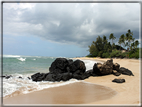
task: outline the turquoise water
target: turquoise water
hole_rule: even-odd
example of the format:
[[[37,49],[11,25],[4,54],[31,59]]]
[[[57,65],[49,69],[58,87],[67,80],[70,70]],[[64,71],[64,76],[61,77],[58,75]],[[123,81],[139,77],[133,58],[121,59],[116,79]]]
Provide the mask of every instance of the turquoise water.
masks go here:
[[[49,72],[49,68],[51,64],[56,58],[50,57],[42,57],[36,56],[38,57],[28,56],[16,56],[4,55],[3,60],[3,74],[6,75],[18,73],[19,74],[26,74],[30,73],[43,72],[47,72],[45,73]]]

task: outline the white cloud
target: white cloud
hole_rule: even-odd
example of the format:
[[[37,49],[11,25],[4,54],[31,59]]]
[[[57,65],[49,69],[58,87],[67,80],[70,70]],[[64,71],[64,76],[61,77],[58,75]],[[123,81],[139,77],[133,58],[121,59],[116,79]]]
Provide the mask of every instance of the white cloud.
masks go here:
[[[4,7],[4,34],[19,35],[26,34],[35,35],[40,37],[51,41],[63,43],[68,43],[66,44],[72,43],[77,44],[81,46],[88,46],[98,35],[102,36],[104,35],[109,36],[110,33],[114,33],[115,36],[119,37],[122,33],[126,33],[128,29],[131,29],[135,34],[139,33],[140,13],[140,5],[137,3],[79,3],[46,3],[41,3],[33,4],[23,3],[17,4],[11,3],[9,4],[5,4]],[[138,36],[136,35],[137,39],[139,35]]]
[[[36,4],[34,3],[6,3],[2,4],[5,5],[3,7],[9,10],[14,9],[14,10],[23,9],[33,9],[31,8],[35,7]]]

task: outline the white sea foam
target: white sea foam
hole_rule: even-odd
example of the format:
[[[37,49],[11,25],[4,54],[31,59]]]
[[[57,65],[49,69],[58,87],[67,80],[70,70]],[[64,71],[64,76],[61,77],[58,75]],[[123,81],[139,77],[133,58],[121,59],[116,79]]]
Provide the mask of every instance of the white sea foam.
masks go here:
[[[93,69],[94,63],[98,63],[96,61],[90,60],[82,60],[85,64],[86,68],[86,71],[92,69]]]
[[[44,89],[48,88],[61,86],[69,84],[76,82],[80,82],[78,80],[74,79],[72,79],[66,82],[60,81],[62,82],[48,82],[50,81],[35,82],[33,81],[28,79],[27,77],[30,75],[26,74],[28,75],[14,74],[16,75],[12,75],[14,76],[8,79],[3,79],[3,97],[8,96],[6,95],[11,95],[16,92],[25,94],[28,93],[35,91]],[[21,76],[22,78],[22,79],[17,77]]]
[[[21,58],[16,58],[21,61],[25,61],[27,59],[25,58],[19,57]]]
[[[4,97],[8,95],[13,95],[13,93],[19,92],[24,94],[39,90],[45,89],[47,88],[56,87],[69,84],[76,82],[80,82],[78,80],[74,79],[68,80],[70,81],[62,82],[64,81],[58,82],[48,82],[50,81],[35,82],[33,81],[28,79],[27,77],[32,77],[30,76],[34,73],[30,74],[20,74],[16,73],[11,75],[14,76],[8,79],[3,78],[5,79],[3,79],[3,95]],[[96,61],[87,60],[83,60],[85,64],[86,68],[86,71],[92,69],[95,62],[96,64]],[[17,58],[21,61],[25,61],[27,59],[25,58],[19,57],[21,58]],[[17,77],[20,77],[18,76],[22,77],[22,79]]]
[[[3,57],[15,57],[13,58],[17,57],[16,58],[21,56],[19,55],[3,55]]]

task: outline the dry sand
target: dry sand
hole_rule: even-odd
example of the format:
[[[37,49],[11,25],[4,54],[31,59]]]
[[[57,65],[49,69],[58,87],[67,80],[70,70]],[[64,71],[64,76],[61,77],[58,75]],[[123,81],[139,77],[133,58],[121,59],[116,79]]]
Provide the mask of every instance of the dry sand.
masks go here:
[[[141,102],[140,96],[141,94],[140,90],[141,86],[140,84],[141,76],[141,70],[140,66],[141,64],[141,60],[133,59],[113,59],[113,62],[116,63],[120,64],[120,67],[125,67],[132,71],[134,75],[134,76],[121,75],[117,77],[118,76],[111,75],[96,77],[90,77],[90,78],[85,80],[85,81],[93,83],[98,84],[105,86],[107,86],[113,89],[119,93],[111,99],[99,101],[90,103],[91,104],[140,104]],[[114,79],[116,78],[124,78],[126,82],[121,84],[115,83],[112,82],[113,78]],[[107,61],[109,58],[104,59],[98,58],[88,58],[85,57],[81,58],[75,58],[78,59],[86,59],[103,61]]]
[[[111,75],[96,77],[90,77],[82,82],[70,84],[69,85],[52,88],[47,89],[23,95],[20,95],[9,98],[4,99],[4,104],[58,104],[77,104],[98,105],[109,104],[120,105],[124,104],[133,105],[140,105],[141,101],[140,96],[141,92],[140,91],[140,81],[141,77],[140,70],[140,64],[141,64],[140,60],[130,59],[113,59],[114,64],[115,63],[119,63],[121,67],[125,67],[129,69],[133,72],[134,76],[122,75],[118,76]],[[121,84],[112,82],[113,78],[114,80],[116,78],[124,78],[126,82]],[[92,58],[88,58],[84,57],[82,58],[74,58],[77,59],[82,59],[100,61],[105,61],[109,59]],[[90,83],[85,83],[88,82]]]

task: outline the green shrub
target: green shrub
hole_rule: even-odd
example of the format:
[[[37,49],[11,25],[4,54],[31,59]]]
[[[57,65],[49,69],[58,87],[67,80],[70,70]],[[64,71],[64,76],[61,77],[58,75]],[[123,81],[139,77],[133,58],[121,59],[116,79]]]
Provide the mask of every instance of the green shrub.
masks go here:
[[[102,56],[104,58],[109,58],[110,54],[107,52],[105,53],[103,53]]]
[[[90,54],[85,57],[93,57],[92,54]]]
[[[129,58],[139,58],[139,49],[134,49],[136,50],[131,50],[129,53]]]
[[[111,58],[118,57],[122,56],[122,52],[118,50],[113,50],[110,55]]]
[[[94,52],[92,56],[95,57],[99,56],[98,55],[98,52]]]
[[[123,54],[122,52],[122,58],[126,58],[128,56],[128,52],[124,52]]]
[[[103,51],[101,51],[98,53],[98,57],[102,57]]]

